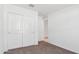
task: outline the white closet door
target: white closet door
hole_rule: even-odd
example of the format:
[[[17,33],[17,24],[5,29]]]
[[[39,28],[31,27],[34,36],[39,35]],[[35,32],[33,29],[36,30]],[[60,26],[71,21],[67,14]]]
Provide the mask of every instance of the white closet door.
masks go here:
[[[34,25],[34,20],[31,19],[33,18],[27,17],[23,17],[23,48],[25,46],[34,45],[35,43],[35,38]]]
[[[37,24],[36,26],[37,22],[37,12],[36,12],[22,8],[15,6],[17,7],[10,5],[6,5],[5,8],[5,14],[4,12],[5,16],[4,19],[5,17],[4,23],[5,21],[5,27],[4,25],[5,31],[5,38],[6,36],[5,41],[5,49],[7,45],[7,49],[4,50],[12,49],[20,47],[31,46],[29,45],[34,45],[38,44],[38,40],[37,33],[38,35],[37,30]]]
[[[22,15],[14,13],[7,13],[8,16],[7,17],[8,31],[8,37],[6,38],[8,38],[7,42],[8,46],[8,49],[19,48],[17,47],[22,47],[22,31],[21,33],[22,29],[21,31],[22,25],[21,27],[22,23]]]

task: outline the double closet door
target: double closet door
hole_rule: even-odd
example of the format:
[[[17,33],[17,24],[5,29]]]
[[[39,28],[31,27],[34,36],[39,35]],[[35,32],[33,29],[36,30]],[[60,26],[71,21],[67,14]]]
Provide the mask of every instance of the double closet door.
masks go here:
[[[29,14],[31,14],[32,13],[27,11],[29,10],[20,9],[22,8],[11,6],[9,6],[5,8],[6,9],[5,12],[5,18],[6,22],[5,20],[6,24],[5,23],[6,31],[6,40],[5,38],[6,42],[6,46],[8,46],[5,48],[10,49],[12,49],[22,47],[33,45],[35,45],[37,42],[38,41],[34,39],[36,39],[35,36],[36,38],[35,34],[36,35],[35,29],[36,31],[36,26],[35,28],[36,22],[35,24],[36,20],[36,13],[34,18],[34,14],[32,12],[33,16]]]

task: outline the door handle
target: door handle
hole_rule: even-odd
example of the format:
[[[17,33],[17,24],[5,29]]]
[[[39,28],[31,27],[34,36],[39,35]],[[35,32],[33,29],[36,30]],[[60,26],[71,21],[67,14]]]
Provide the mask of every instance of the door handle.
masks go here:
[[[7,33],[10,34],[10,32]]]
[[[36,32],[31,32],[34,33]]]

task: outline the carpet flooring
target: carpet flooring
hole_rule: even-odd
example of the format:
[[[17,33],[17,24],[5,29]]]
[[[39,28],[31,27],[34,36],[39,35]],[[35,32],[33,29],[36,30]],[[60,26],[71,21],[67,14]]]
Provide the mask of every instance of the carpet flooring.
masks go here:
[[[26,47],[18,48],[9,50],[3,54],[77,54],[73,52],[67,50],[54,45],[48,43],[43,41],[40,41],[38,45],[34,45]]]

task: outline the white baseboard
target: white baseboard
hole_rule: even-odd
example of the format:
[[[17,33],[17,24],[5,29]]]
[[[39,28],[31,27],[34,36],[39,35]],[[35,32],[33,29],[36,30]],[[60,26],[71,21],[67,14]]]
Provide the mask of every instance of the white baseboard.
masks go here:
[[[59,47],[70,51],[75,53],[79,53],[79,52],[73,50],[68,48],[64,47],[63,46],[56,43],[52,43],[48,41],[48,43],[55,45]]]

